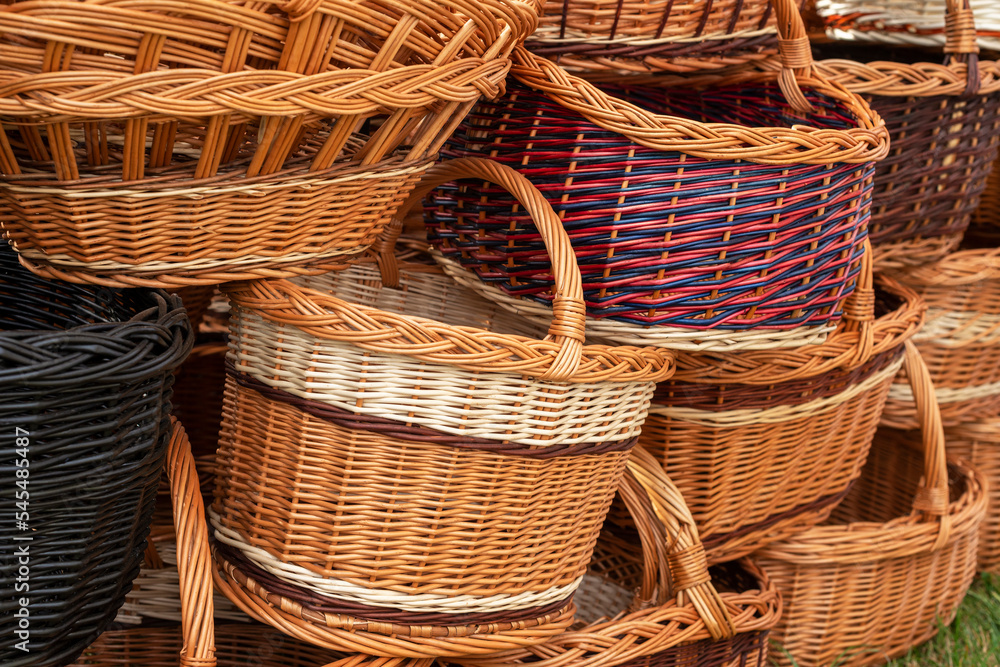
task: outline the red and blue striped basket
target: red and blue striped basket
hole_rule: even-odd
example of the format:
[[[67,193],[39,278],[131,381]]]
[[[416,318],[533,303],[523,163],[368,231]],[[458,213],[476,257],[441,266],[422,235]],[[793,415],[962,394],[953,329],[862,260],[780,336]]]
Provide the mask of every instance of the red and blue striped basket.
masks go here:
[[[506,97],[480,103],[459,127],[446,149],[451,156],[483,155],[520,170],[543,193],[562,218],[582,269],[590,334],[619,343],[701,350],[763,349],[822,342],[834,326],[857,277],[870,211],[874,165],[888,147],[883,122],[860,98],[813,75],[799,75],[800,107],[811,106],[807,115],[791,107],[774,74],[700,90],[671,89],[626,83],[597,86],[559,70],[557,66],[520,50]],[[445,268],[459,281],[477,283],[481,292],[530,318],[543,320],[554,295],[550,262],[536,228],[510,195],[491,184],[465,182],[436,190],[425,206],[427,234]]]

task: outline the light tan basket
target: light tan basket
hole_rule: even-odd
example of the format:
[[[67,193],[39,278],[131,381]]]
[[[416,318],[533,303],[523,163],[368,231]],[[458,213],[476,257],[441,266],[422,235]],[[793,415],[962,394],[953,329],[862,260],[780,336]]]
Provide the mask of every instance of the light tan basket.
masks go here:
[[[966,462],[977,469],[986,480],[988,499],[988,509],[979,534],[978,569],[1000,575],[1000,418],[994,414],[987,417],[945,430],[946,443],[948,455]]]
[[[827,522],[787,540],[767,546],[754,556],[783,593],[784,614],[772,636],[801,667],[853,666],[883,663],[934,636],[942,624],[950,623],[975,574],[979,529],[986,511],[985,481],[980,473],[960,462],[946,462],[944,436],[930,378],[913,342],[906,343],[905,367],[911,380],[922,427],[922,455],[919,434],[887,430],[878,432],[860,480]],[[784,654],[774,651],[778,665],[792,664]]]

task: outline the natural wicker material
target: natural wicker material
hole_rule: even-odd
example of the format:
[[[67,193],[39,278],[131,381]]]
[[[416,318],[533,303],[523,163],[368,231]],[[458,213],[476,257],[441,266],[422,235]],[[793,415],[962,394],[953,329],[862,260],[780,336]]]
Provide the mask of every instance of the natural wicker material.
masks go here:
[[[880,269],[935,262],[957,247],[985,188],[1000,143],[1000,62],[980,60],[970,0],[950,0],[933,4],[940,13],[936,20],[943,26],[947,3],[946,62],[919,62],[928,56],[899,49],[882,52],[869,46],[832,50],[833,59],[820,62],[817,67],[831,78],[865,97],[885,119],[892,138],[890,155],[878,165],[870,231]],[[879,27],[886,14],[903,13],[907,4],[917,13],[921,1],[896,0],[896,6],[880,6],[879,17],[871,17]],[[849,20],[866,22],[864,2],[854,3]],[[890,37],[902,34],[905,41],[907,33],[890,32]]]
[[[913,338],[930,372],[943,421],[947,427],[994,414],[1000,409],[1000,249],[968,249],[956,252],[937,263],[895,273],[894,277],[920,294],[928,305],[926,324]],[[897,428],[910,429],[917,425],[911,392],[906,384],[905,375],[900,375],[891,391],[882,419],[883,423]]]
[[[27,262],[42,274],[119,286],[175,286],[293,275],[342,267],[344,258],[367,249],[458,122],[479,96],[498,94],[509,66],[508,53],[538,22],[535,0],[482,0],[444,4],[425,0],[317,0],[220,3],[216,0],[193,0],[182,5],[133,4],[123,0],[73,3],[11,1],[0,9],[0,111],[7,124],[0,136],[0,222]]]
[[[889,279],[882,281],[878,295],[873,294],[869,259],[861,285],[847,304],[850,316],[825,344],[782,353],[681,355],[679,376],[659,385],[639,441],[663,465],[684,496],[697,523],[710,562],[723,562],[745,555],[767,543],[800,532],[825,519],[859,475],[896,372],[901,364],[902,346],[922,325],[923,304],[914,292]],[[700,378],[700,370],[707,368],[714,371]]]
[[[946,463],[944,437],[929,376],[912,341],[907,343],[905,361],[908,375],[914,380],[915,396],[923,430],[923,456],[920,452],[920,435],[887,430],[878,432],[861,478],[827,522],[793,538],[767,546],[755,556],[781,590],[785,609],[774,637],[802,667],[879,664],[932,637],[942,625],[950,623],[975,574],[978,533],[987,508],[983,475],[961,463]],[[789,664],[783,653],[775,653],[778,664]]]
[[[216,286],[212,285],[203,285],[177,289],[176,292],[181,298],[188,313],[194,331],[198,333],[216,291]]]
[[[966,235],[966,240],[970,243],[975,243],[992,247],[1000,247],[1000,172],[997,168],[995,163],[979,201],[979,206],[973,215],[972,221]]]
[[[462,172],[504,184],[535,214],[559,264],[555,276],[561,292],[548,337],[451,281],[433,265],[395,267],[382,259],[382,271],[400,282],[402,291],[383,288],[375,262],[361,263],[346,272],[299,281],[267,281],[226,286],[233,305],[227,385],[212,521],[220,546],[218,583],[241,609],[305,640],[331,648],[400,657],[427,657],[490,652],[539,642],[566,629],[572,621],[571,596],[582,577],[606,511],[642,423],[655,382],[672,373],[672,356],[660,350],[583,344],[584,322],[579,270],[554,211],[523,177],[489,161],[470,159],[435,166],[403,211],[430,189]],[[257,586],[227,567],[224,546],[284,582],[326,595],[338,612],[320,614],[294,607],[271,608]],[[507,334],[509,324],[531,335]]]
[[[605,525],[585,581],[575,597],[582,623],[542,645],[502,652],[490,656],[455,659],[468,667],[498,667],[514,664],[530,664],[536,667],[663,667],[686,665],[741,667],[767,667],[767,633],[780,616],[780,599],[765,573],[747,560],[708,570],[695,525],[682,497],[653,458],[639,447],[634,450],[618,493],[628,510],[623,522]]]
[[[730,66],[762,59],[777,53],[778,40],[773,12],[769,0],[711,1],[679,3],[644,0],[545,0],[540,26],[526,44],[534,52],[554,59],[562,65],[573,69],[596,70],[686,72]]]
[[[945,11],[951,0],[816,0],[816,10],[825,19],[828,34],[837,39],[852,39],[891,44],[942,47],[946,40],[946,28]],[[1000,50],[1000,6],[993,0],[969,0],[968,4],[974,13],[977,42],[982,49]]]
[[[287,636],[267,626],[243,623],[218,623],[215,628],[215,654],[218,667],[367,667],[430,667],[432,660],[406,660],[343,654],[313,646]],[[178,655],[183,642],[180,625],[146,627],[105,632],[75,663],[73,667],[94,666],[109,667],[114,665],[150,667],[178,667]]]
[[[514,167],[533,181],[560,213],[582,268],[590,334],[621,344],[660,345],[676,349],[757,349],[820,343],[832,329],[856,276],[866,226],[873,161],[886,153],[884,123],[856,97],[813,77],[812,66],[774,76],[765,73],[743,86],[692,92],[679,84],[669,90],[625,83],[603,90],[519,49],[507,98],[479,104],[448,145],[449,155],[486,155]],[[550,265],[532,222],[508,195],[493,187],[467,184],[440,193],[426,207],[428,238],[442,254],[453,277],[474,284],[476,273],[487,298],[505,301],[536,323],[545,321],[553,294]],[[816,113],[804,118],[785,104],[781,88],[800,106],[812,104]],[[804,30],[795,12],[791,42]]]
[[[9,666],[65,663],[71,660],[113,620],[140,568],[169,431],[168,410],[174,371],[191,349],[193,335],[181,301],[162,292],[106,290],[40,280],[21,267],[14,253],[4,246],[0,260],[0,419],[9,429],[0,451],[4,464],[0,494],[0,559],[8,569],[0,589],[0,629],[6,638],[0,651],[0,663]],[[29,653],[15,649],[21,597],[29,596]],[[16,582],[19,564],[27,567],[29,592]],[[30,563],[19,562],[18,550],[28,547]]]
[[[965,461],[981,473],[986,481],[988,500],[988,509],[979,533],[978,570],[1000,574],[1000,421],[994,413],[987,417],[951,428],[945,429],[946,444],[949,457]]]

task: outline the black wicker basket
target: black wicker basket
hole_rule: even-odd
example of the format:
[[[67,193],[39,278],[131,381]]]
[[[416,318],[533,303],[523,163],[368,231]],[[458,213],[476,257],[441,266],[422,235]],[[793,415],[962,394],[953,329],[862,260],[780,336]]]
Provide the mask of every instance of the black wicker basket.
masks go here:
[[[173,372],[190,351],[194,336],[180,298],[151,290],[120,290],[45,281],[24,270],[6,243],[0,243],[0,637],[0,665],[67,665],[113,621],[141,565],[162,463],[170,433],[169,411]]]

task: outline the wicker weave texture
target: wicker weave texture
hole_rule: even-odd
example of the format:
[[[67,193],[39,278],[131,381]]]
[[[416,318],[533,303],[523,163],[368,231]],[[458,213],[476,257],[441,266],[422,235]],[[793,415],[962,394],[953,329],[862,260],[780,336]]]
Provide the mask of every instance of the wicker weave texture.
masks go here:
[[[698,540],[697,530],[681,496],[651,455],[636,447],[619,490],[616,518],[606,522],[584,581],[576,595],[581,625],[541,645],[488,656],[456,659],[468,667],[496,667],[513,664],[529,664],[544,667],[571,665],[582,667],[660,667],[690,665],[741,667],[767,665],[767,631],[776,623],[780,609],[778,597],[766,574],[746,559],[709,570]]]
[[[856,275],[868,212],[871,166],[845,154],[813,160],[812,156],[770,153],[757,165],[734,158],[757,159],[754,146],[737,151],[693,141],[694,132],[723,133],[742,143],[744,126],[777,127],[803,123],[785,104],[774,78],[764,74],[749,84],[705,91],[625,85],[604,90],[520,52],[515,74],[522,85],[510,85],[508,97],[480,104],[460,127],[448,150],[457,155],[486,155],[517,168],[532,180],[561,215],[582,268],[591,334],[626,344],[655,344],[682,349],[795,346],[822,340],[823,327],[835,321]],[[463,184],[459,190],[440,191],[426,209],[428,237],[446,258],[476,272],[480,279],[512,296],[544,304],[553,297],[546,257],[531,222],[499,188]],[[817,110],[809,119],[816,131],[846,137],[866,127],[868,114],[859,100],[811,79],[805,97]],[[525,302],[524,313],[531,317],[536,309]]]
[[[838,39],[854,39],[892,44],[939,47],[945,44],[945,17],[948,0],[816,0],[816,7],[820,15],[826,19],[828,34]],[[982,49],[1000,50],[1000,7],[992,0],[967,0],[974,16],[978,44]]]
[[[936,634],[941,624],[950,623],[975,574],[979,529],[987,508],[983,475],[960,463],[945,463],[944,441],[928,375],[921,368],[916,348],[908,343],[906,368],[916,383],[924,430],[922,454],[921,435],[885,430],[876,434],[866,466],[858,482],[826,523],[785,541],[769,545],[756,555],[761,565],[773,577],[784,599],[784,612],[774,637],[801,666],[816,667],[832,664],[859,665],[878,664],[902,654]],[[782,654],[776,654],[779,664],[791,664]]]
[[[106,290],[42,281],[20,267],[13,252],[3,246],[0,263],[0,417],[10,428],[0,450],[4,462],[0,530],[6,537],[0,551],[4,562],[11,564],[3,583],[0,629],[13,639],[0,648],[0,660],[5,666],[68,663],[113,620],[139,570],[170,430],[167,416],[174,371],[191,349],[193,335],[180,299],[161,292]],[[30,640],[27,653],[14,648],[21,599],[26,592],[16,579],[19,547],[30,549]]]
[[[944,423],[951,426],[993,414],[1000,408],[1000,252],[995,249],[968,249],[955,252],[937,263],[894,274],[896,278],[918,292],[928,304],[927,320],[923,329],[913,337],[931,374]],[[900,376],[892,389],[883,418],[883,423],[900,428],[913,428],[916,424],[911,392],[905,383],[905,376]]]
[[[840,372],[770,387],[693,385],[676,382],[661,384],[639,442],[659,460],[683,494],[695,519],[711,562],[724,562],[752,552],[766,544],[800,532],[823,520],[842,498],[861,471],[892,382],[902,362],[901,348],[879,356],[854,372]]]
[[[764,0],[675,3],[656,0],[549,0],[544,3],[542,21],[526,45],[535,53],[552,58],[561,65],[574,70],[653,72],[685,72],[743,65],[774,56],[777,52],[777,32],[770,3]]]
[[[0,95],[0,112],[9,123],[0,137],[0,223],[26,261],[42,275],[117,286],[177,286],[292,275],[342,268],[344,257],[366,250],[472,103],[482,95],[498,94],[509,67],[509,50],[536,26],[538,6],[532,2],[492,0],[444,5],[423,0],[375,0],[359,5],[349,0],[318,0],[298,3],[195,0],[180,7],[109,2],[68,7],[46,0],[7,3],[0,17],[0,73],[6,85]]]
[[[947,447],[949,456],[965,461],[981,473],[986,480],[988,497],[988,510],[979,532],[978,569],[1000,575],[1000,419],[995,418],[996,410],[991,416],[968,422],[946,430]]]
[[[214,455],[218,445],[218,439],[222,418],[222,403],[225,381],[225,355],[228,347],[224,341],[203,340],[196,345],[187,359],[177,372],[172,403],[172,414],[185,425],[194,455],[200,462],[202,457]]]

